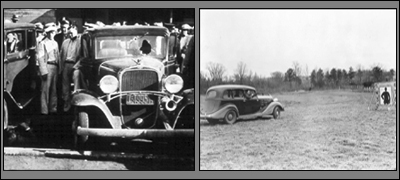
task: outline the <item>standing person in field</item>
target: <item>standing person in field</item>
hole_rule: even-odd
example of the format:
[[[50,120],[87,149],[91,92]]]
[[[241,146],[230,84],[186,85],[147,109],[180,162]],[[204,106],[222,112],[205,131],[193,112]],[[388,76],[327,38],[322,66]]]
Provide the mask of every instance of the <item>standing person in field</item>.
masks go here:
[[[384,91],[381,95],[382,100],[383,99],[385,105],[390,104],[390,96],[389,91],[388,93],[386,86],[385,88],[385,93]]]
[[[78,35],[77,29],[76,25],[72,24],[68,29],[68,32],[70,36],[70,38],[66,39],[63,43],[60,52],[62,72],[62,97],[64,101],[64,109],[63,107],[64,112],[68,112],[70,108],[71,104],[70,102],[71,100],[71,88],[70,90],[71,83],[73,80],[75,86],[79,85],[77,77],[73,74],[75,74],[75,70],[74,66],[77,64],[80,57],[81,41],[80,37]]]
[[[47,23],[44,30],[46,34],[46,38],[39,43],[37,49],[37,55],[39,67],[40,74],[42,78],[42,82],[41,103],[41,113],[45,115],[52,113],[57,113],[57,89],[56,87],[60,64],[59,59],[59,50],[57,42],[53,39],[56,34],[57,30],[55,23]]]

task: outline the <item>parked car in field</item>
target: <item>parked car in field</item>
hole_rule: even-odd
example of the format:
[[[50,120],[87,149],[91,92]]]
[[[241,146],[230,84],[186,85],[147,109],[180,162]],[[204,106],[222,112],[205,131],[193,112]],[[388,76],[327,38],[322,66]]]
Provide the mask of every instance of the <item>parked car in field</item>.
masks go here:
[[[29,104],[31,104],[32,100],[40,94],[40,79],[37,73],[36,65],[35,50],[36,46],[35,25],[28,23],[4,23],[3,36],[4,41],[3,48],[3,81],[4,85],[3,94],[3,129],[7,129],[9,125],[16,125],[16,120],[15,115],[23,114],[24,111]]]
[[[252,119],[257,118],[272,117],[276,119],[280,117],[281,111],[284,111],[283,105],[275,98],[269,95],[257,95],[256,89],[254,87],[243,85],[219,85],[208,88],[206,94],[205,104],[203,108],[203,113],[200,118],[206,119],[210,124],[214,124],[222,121],[228,124],[233,124],[239,119]]]
[[[73,128],[75,136],[75,142],[77,146],[84,144],[90,136],[107,137],[116,137],[134,139],[138,138],[143,139],[194,138],[194,88],[184,89],[184,81],[181,76],[170,68],[179,66],[172,64],[168,54],[168,46],[169,32],[165,27],[147,26],[113,26],[109,27],[95,27],[82,35],[83,51],[87,52],[87,57],[82,58],[80,70],[84,80],[83,84],[87,84],[87,88],[76,91],[73,95],[71,103],[76,109],[76,119],[73,124]]]

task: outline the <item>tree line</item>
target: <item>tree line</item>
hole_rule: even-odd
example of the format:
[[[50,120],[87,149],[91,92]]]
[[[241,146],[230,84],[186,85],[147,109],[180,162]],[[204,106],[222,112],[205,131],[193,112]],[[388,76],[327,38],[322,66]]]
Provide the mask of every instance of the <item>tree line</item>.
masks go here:
[[[269,77],[264,76],[250,70],[244,62],[239,62],[232,76],[226,73],[226,69],[221,63],[209,62],[206,66],[205,71],[200,71],[200,93],[204,94],[209,87],[221,84],[240,84],[253,86],[257,89],[259,93],[271,93],[287,91],[322,89],[355,88],[370,87],[374,82],[393,81],[396,73],[394,69],[386,70],[379,65],[374,65],[368,69],[364,69],[360,64],[356,68],[350,67],[347,69],[334,68],[328,69],[315,68],[310,73],[307,64],[304,68],[297,62],[293,62],[292,66],[285,72],[280,72],[278,71],[271,73]]]

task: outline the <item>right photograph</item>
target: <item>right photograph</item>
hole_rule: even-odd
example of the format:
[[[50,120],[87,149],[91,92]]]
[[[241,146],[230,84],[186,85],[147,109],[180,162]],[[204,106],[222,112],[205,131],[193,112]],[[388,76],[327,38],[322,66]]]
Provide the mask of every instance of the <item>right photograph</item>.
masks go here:
[[[200,9],[200,167],[200,171],[209,170],[396,170],[396,125],[397,102],[396,23],[396,9]]]

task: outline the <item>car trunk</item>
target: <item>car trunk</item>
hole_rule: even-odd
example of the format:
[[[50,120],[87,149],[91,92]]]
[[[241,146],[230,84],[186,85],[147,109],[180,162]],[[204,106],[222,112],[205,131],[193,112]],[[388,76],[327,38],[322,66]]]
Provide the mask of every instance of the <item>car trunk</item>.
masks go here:
[[[217,111],[220,104],[220,100],[208,99],[207,99],[205,103],[204,110],[203,108],[204,113],[209,114],[214,112]]]

